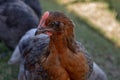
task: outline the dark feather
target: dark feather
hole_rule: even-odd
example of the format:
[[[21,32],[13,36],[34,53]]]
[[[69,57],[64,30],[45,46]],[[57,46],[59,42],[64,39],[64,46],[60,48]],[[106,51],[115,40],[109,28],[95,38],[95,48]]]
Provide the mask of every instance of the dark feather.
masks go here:
[[[12,49],[14,49],[17,44],[18,43],[20,38],[24,35],[26,31],[32,28],[33,28],[37,27],[39,20],[37,16],[32,9],[23,2],[19,0],[8,0],[4,1],[4,0],[0,2],[0,40],[4,41],[7,46]]]

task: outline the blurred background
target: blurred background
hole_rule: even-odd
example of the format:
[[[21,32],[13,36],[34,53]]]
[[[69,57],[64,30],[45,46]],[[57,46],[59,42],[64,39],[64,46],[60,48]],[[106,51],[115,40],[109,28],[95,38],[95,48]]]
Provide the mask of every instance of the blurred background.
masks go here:
[[[44,13],[46,11],[52,11],[56,10],[64,12],[64,13],[70,17],[75,24],[75,32],[77,40],[81,42],[92,56],[93,56],[94,61],[105,71],[108,77],[108,80],[120,80],[120,37],[120,0],[40,0],[40,9],[41,11],[37,17],[40,19],[41,15],[40,13]],[[9,47],[1,38],[0,45],[0,80],[17,80],[18,70],[19,70],[18,66],[20,65],[8,65],[7,62],[9,59],[11,55],[13,50],[16,47]],[[26,5],[27,3],[23,0]],[[2,32],[1,35],[4,35]],[[37,21],[36,26],[38,23]],[[28,30],[27,28],[26,32]]]

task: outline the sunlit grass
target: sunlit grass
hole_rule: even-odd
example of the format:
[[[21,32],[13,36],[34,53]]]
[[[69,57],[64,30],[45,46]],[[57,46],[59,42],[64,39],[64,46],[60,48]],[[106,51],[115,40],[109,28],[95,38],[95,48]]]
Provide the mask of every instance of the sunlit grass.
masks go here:
[[[71,11],[77,15],[90,25],[91,25],[91,27],[97,30],[103,35],[113,42],[114,44],[115,42],[116,46],[120,46],[120,29],[119,25],[120,27],[120,22],[116,20],[116,12],[113,12],[115,11],[109,9],[109,7],[108,3],[104,2],[81,2],[69,4],[72,2],[68,0],[66,1],[68,2],[64,2],[64,0],[58,1],[60,0],[56,0],[62,5],[65,5],[65,8],[70,11]]]

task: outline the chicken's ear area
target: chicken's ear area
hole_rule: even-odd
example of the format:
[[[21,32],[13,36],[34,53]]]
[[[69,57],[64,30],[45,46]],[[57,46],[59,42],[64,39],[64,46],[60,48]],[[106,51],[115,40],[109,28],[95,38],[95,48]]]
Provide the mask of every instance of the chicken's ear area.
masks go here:
[[[47,10],[43,15],[40,21],[40,23],[38,27],[39,29],[42,25],[43,28],[45,22],[49,15],[49,12]]]

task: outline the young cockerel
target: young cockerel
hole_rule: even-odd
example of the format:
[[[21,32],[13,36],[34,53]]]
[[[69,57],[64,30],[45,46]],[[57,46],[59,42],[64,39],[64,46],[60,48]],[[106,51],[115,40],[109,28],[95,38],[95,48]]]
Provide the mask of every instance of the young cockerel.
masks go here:
[[[49,55],[45,57],[42,61],[42,64],[44,69],[49,75],[51,79],[52,80],[87,80],[92,71],[92,66],[93,66],[91,57],[85,52],[82,51],[80,47],[80,44],[75,40],[74,33],[74,25],[70,19],[65,15],[63,13],[59,12],[55,11],[57,12],[45,12],[41,19],[38,29],[36,33],[37,35],[41,33],[44,33],[49,35],[50,39],[49,46],[48,44],[48,49]]]

